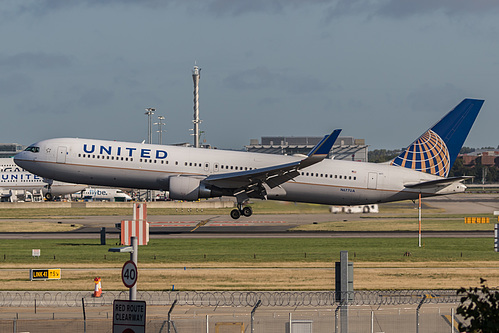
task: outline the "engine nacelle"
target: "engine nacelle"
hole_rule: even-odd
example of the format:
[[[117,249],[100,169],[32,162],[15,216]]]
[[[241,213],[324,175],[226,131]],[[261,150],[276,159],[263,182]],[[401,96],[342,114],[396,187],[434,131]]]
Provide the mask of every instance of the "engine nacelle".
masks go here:
[[[169,177],[169,195],[170,199],[177,200],[195,201],[201,198],[208,198],[217,196],[221,196],[221,194],[216,194],[212,189],[208,188],[202,183],[202,179],[193,177],[184,176],[180,176],[176,177]]]

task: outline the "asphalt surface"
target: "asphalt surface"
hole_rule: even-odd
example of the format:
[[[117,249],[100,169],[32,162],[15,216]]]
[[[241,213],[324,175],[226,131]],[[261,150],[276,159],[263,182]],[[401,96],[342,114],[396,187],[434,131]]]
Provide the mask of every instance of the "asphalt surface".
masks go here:
[[[221,237],[225,238],[244,237],[286,237],[309,238],[315,237],[336,238],[348,238],[412,237],[418,234],[414,232],[379,232],[375,231],[335,232],[299,232],[290,230],[298,225],[336,221],[358,220],[362,214],[291,214],[263,215],[256,212],[250,218],[243,217],[238,220],[234,220],[224,215],[150,215],[147,220],[151,222],[150,235],[155,238],[206,238]],[[115,227],[122,220],[129,220],[132,216],[88,216],[82,217],[60,219],[63,223],[83,225],[79,229],[67,232],[47,233],[0,233],[0,239],[31,239],[50,238],[71,239],[100,237],[101,228],[106,227],[107,238],[119,238],[120,230]],[[499,194],[466,194],[437,197],[424,199],[423,212],[443,210],[447,213],[472,215],[477,214],[491,214],[495,211],[499,211]],[[424,231],[424,237],[493,237],[493,231]],[[417,208],[417,203],[412,204],[404,202],[405,208]]]

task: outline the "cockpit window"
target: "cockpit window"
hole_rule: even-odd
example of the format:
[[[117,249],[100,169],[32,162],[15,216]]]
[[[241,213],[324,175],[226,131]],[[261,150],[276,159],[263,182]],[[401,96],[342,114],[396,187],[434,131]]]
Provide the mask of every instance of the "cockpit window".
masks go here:
[[[40,148],[35,146],[30,146],[26,148],[25,151],[29,151],[34,153],[38,153],[40,150]]]

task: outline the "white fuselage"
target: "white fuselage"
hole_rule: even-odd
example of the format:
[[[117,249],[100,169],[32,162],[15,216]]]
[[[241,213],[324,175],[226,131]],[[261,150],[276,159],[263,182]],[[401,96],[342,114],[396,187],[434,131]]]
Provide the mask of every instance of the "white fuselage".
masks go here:
[[[24,151],[15,156],[15,160],[18,165],[43,177],[74,183],[104,186],[164,190],[169,190],[169,177],[181,175],[204,177],[214,174],[226,174],[267,167],[301,160],[302,157],[276,155],[208,149],[85,139],[63,138],[40,141],[35,144],[38,148],[38,152]],[[381,164],[326,159],[316,164],[300,170],[300,175],[272,190],[268,194],[268,199],[336,205],[352,205],[393,201],[418,198],[420,191],[423,196],[429,196],[463,192],[466,187],[458,182],[443,186],[428,187],[423,189],[408,189],[405,185],[440,179],[441,177],[401,167]]]
[[[13,195],[24,195],[25,190],[34,194],[44,195],[49,191],[48,187],[50,183],[50,191],[53,196],[56,196],[74,193],[75,191],[79,191],[85,188],[85,185],[63,183],[59,181],[52,181],[26,171],[20,172],[6,171],[8,172],[0,172],[0,193],[2,197],[9,197]]]
[[[87,188],[79,193],[82,198],[86,200],[109,201],[130,201],[133,199],[121,190],[120,189],[106,188]]]

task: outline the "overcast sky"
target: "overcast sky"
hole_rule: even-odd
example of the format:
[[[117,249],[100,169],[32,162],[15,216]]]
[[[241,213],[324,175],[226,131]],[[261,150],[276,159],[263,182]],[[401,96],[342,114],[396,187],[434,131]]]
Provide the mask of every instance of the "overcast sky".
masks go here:
[[[298,136],[322,136],[337,128],[343,128],[342,135],[365,139],[372,148],[404,148],[466,97],[485,99],[485,103],[465,144],[472,147],[497,146],[499,142],[499,0],[489,0],[136,0],[1,0],[0,5],[0,86],[1,124],[0,141],[27,144],[43,139],[58,137],[96,138],[139,142],[147,138],[147,119],[144,108],[153,107],[165,118],[164,143],[192,142],[193,94],[192,70],[195,63],[202,68],[200,84],[200,107],[202,140],[219,148],[241,149],[250,139],[273,135]]]

